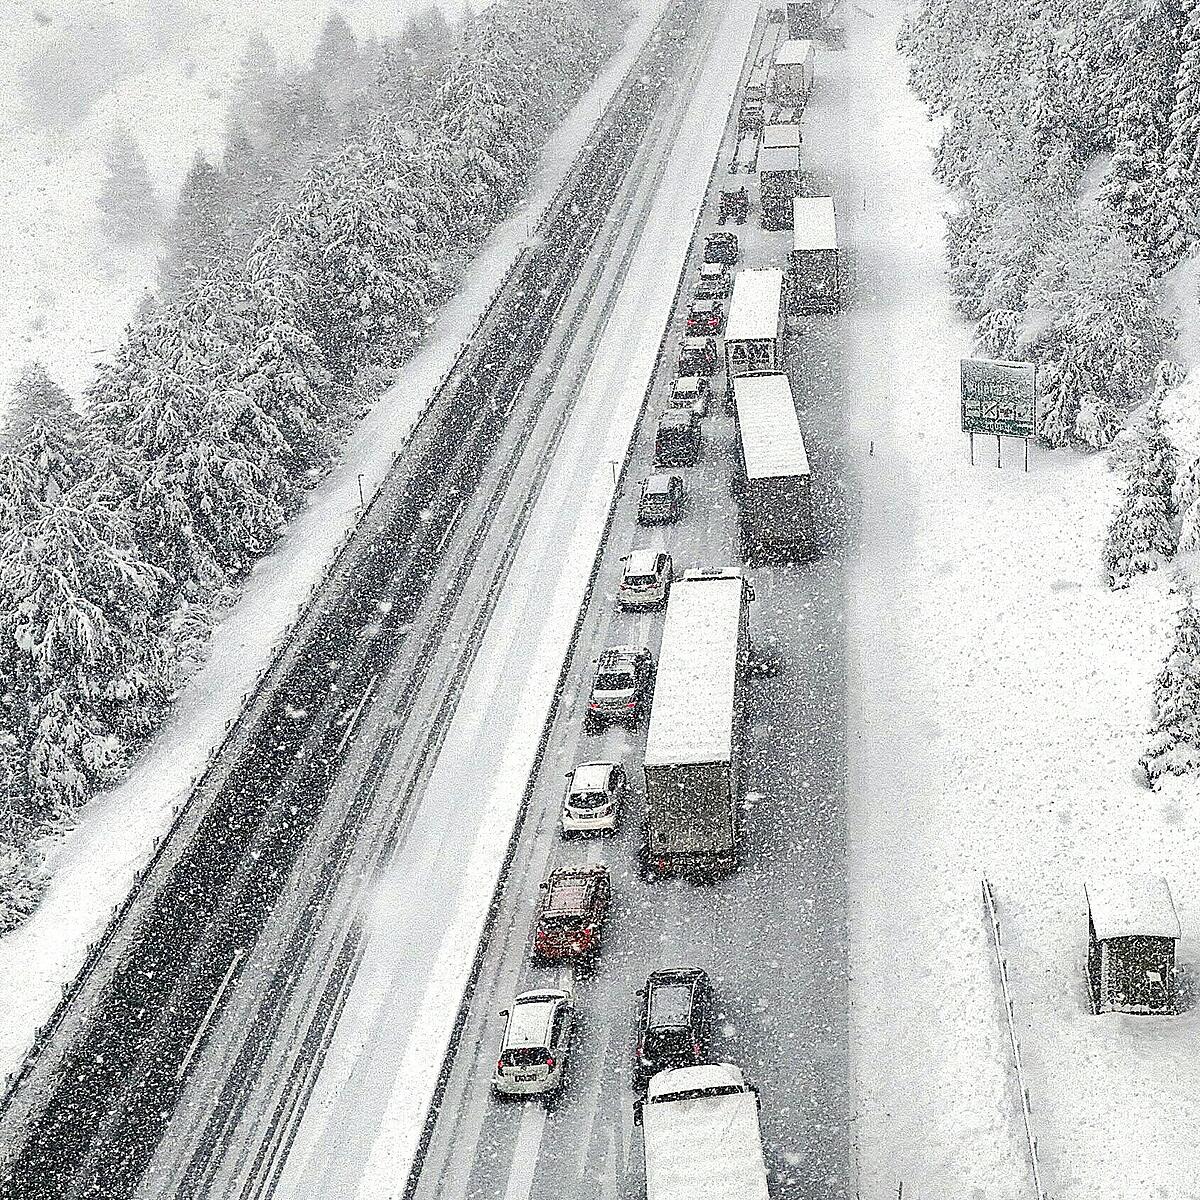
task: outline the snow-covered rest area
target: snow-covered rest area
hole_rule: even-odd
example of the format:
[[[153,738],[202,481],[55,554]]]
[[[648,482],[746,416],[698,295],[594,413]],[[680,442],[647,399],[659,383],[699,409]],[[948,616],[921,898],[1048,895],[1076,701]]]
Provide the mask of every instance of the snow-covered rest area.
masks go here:
[[[362,494],[369,499],[496,288],[525,244],[541,210],[550,200],[661,9],[657,0],[649,0],[634,11],[623,43],[546,141],[530,175],[527,195],[475,250],[459,281],[457,292],[438,308],[434,322],[414,354],[395,371],[394,381],[347,437],[338,463],[310,493],[271,553],[250,567],[235,600],[216,621],[204,660],[179,693],[168,720],[119,785],[105,791],[73,814],[71,826],[61,837],[42,840],[50,886],[30,920],[0,941],[0,1007],[0,1069],[15,1069],[93,941],[131,885],[241,705],[356,518]]]
[[[833,178],[843,242],[852,248],[854,281],[843,387],[860,450],[853,467],[862,487],[861,540],[855,556],[851,612],[850,808],[852,1031],[859,1118],[856,1124],[862,1195],[919,1195],[1016,1200],[1033,1194],[993,950],[980,895],[985,875],[995,890],[1045,1187],[1054,1200],[1195,1196],[1200,1105],[1200,1019],[1192,1008],[1175,1017],[1091,1016],[1086,985],[1087,880],[1125,870],[1165,875],[1184,931],[1177,958],[1189,980],[1200,952],[1200,823],[1193,779],[1167,779],[1151,792],[1139,767],[1152,718],[1151,689],[1173,635],[1177,577],[1170,565],[1110,591],[1100,555],[1123,482],[1104,457],[1032,446],[1026,475],[1021,442],[1005,440],[997,470],[995,440],[977,438],[975,467],[958,424],[958,359],[972,354],[972,323],[956,312],[948,292],[942,221],[952,198],[932,177],[940,123],[931,124],[905,84],[906,62],[892,51],[902,6],[889,3],[847,19],[847,52],[820,55],[813,108],[834,103],[853,117],[845,129],[810,120],[804,139],[809,156]],[[1190,382],[1163,402],[1169,425],[1192,390]]]

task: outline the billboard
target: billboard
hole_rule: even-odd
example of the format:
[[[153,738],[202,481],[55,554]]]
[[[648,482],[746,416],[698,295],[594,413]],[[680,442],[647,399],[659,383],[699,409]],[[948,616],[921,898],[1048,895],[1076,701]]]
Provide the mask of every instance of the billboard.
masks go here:
[[[1034,363],[976,359],[962,359],[961,364],[961,412],[963,433],[998,435],[1025,438],[1035,436],[1037,431],[1035,368]]]

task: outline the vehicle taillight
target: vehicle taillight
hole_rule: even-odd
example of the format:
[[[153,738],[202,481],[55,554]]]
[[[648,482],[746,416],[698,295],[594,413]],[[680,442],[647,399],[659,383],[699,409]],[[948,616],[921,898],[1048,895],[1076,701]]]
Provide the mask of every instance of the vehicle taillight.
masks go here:
[[[701,1052],[701,1048],[699,1043],[697,1040],[693,1040],[692,1046],[693,1050],[693,1054],[695,1058],[699,1059]]]
[[[628,709],[634,709],[637,705],[637,701],[633,700],[626,703],[625,707]]]
[[[497,1062],[497,1072],[502,1073],[504,1069],[505,1064],[501,1057]]]
[[[555,1059],[551,1056],[547,1056],[546,1063],[547,1068],[551,1070],[555,1067]]]

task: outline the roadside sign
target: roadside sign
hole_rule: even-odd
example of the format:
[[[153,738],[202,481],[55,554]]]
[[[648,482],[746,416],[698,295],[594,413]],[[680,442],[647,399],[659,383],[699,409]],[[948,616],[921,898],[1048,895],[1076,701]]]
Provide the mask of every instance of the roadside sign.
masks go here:
[[[1036,416],[1035,364],[999,360],[961,359],[961,405],[962,431],[967,433],[1028,438],[1036,435]]]

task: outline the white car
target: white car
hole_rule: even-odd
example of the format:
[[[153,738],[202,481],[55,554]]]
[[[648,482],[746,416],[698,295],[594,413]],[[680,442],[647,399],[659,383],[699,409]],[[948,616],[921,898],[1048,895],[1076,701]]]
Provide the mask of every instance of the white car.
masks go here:
[[[669,554],[651,550],[639,550],[630,553],[624,560],[624,569],[617,593],[617,605],[624,609],[641,609],[659,607],[667,602],[672,576],[672,560]]]
[[[696,299],[706,299],[719,300],[723,299],[729,294],[730,286],[728,269],[725,264],[706,262],[700,266],[698,283],[695,294]]]
[[[561,823],[564,838],[580,833],[611,831],[616,828],[621,806],[627,791],[628,782],[624,766],[615,762],[592,762],[578,765],[567,774],[567,787],[563,802]]]
[[[572,992],[559,990],[538,990],[518,994],[510,1008],[500,1013],[506,1020],[493,1081],[493,1089],[501,1096],[549,1095],[558,1091],[562,1084],[575,1023]]]
[[[668,402],[671,408],[689,408],[702,418],[708,414],[711,387],[708,379],[701,376],[684,376],[676,379]]]

